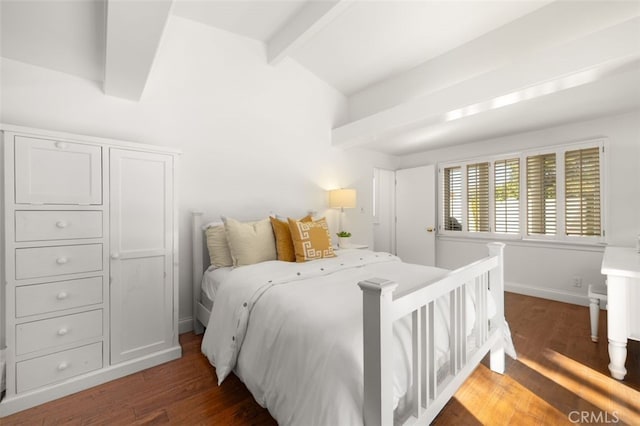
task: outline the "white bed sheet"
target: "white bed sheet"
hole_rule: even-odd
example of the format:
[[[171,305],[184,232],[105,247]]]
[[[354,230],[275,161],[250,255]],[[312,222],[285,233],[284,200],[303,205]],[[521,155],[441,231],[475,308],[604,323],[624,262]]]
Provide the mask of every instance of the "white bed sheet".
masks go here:
[[[218,289],[223,281],[228,277],[233,268],[231,267],[227,267],[213,268],[211,267],[204,272],[202,280],[202,285],[201,287],[202,291],[210,301],[214,301],[217,293]]]
[[[395,256],[362,250],[340,250],[337,257],[300,264],[274,261],[233,269],[217,290],[216,300],[203,341],[202,350],[216,368],[219,384],[234,369],[260,404],[266,407],[281,425],[334,425],[338,424],[361,425],[363,392],[362,294],[357,282],[374,277],[393,279],[406,289],[443,276],[447,270],[403,263]],[[410,350],[394,350],[394,403],[401,406],[410,386]],[[441,297],[437,304],[437,316],[443,326],[436,326],[436,348],[439,359],[444,362],[449,345],[447,326],[448,301]],[[410,348],[411,320],[407,317],[394,324],[394,348]],[[467,300],[467,335],[471,332],[475,318],[473,303]]]

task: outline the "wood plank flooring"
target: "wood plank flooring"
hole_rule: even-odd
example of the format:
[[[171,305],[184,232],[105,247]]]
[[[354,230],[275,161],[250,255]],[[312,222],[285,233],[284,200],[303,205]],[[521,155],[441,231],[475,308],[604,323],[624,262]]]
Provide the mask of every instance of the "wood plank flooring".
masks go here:
[[[608,360],[606,340],[606,312],[601,311],[600,343],[591,343],[588,308],[508,293],[506,297],[506,312],[519,358],[516,362],[508,357],[505,376],[490,372],[486,358],[434,421],[435,425],[509,425],[616,424],[640,425],[640,342],[630,341],[627,365],[628,374],[623,383],[611,378],[607,368]],[[234,375],[217,387],[215,372],[200,351],[201,337],[188,332],[180,336],[184,354],[182,358],[1,419],[1,425],[111,424],[124,425],[153,424],[197,425],[275,425],[268,412],[256,403],[244,385]]]

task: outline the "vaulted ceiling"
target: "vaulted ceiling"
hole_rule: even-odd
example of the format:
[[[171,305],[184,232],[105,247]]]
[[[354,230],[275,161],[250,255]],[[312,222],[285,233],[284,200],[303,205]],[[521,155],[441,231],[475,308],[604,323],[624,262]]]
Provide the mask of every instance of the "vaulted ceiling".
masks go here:
[[[333,145],[345,147],[359,146],[395,155],[405,154],[456,143],[463,143],[640,108],[640,1],[574,1],[556,0],[515,1],[289,0],[222,1],[188,0],[44,0],[38,1],[0,0],[1,56],[71,74],[101,83],[105,94],[136,100],[140,99],[166,24],[171,15],[187,18],[264,43],[266,61],[276,68],[285,57],[296,61],[347,97],[349,115],[332,130]]]

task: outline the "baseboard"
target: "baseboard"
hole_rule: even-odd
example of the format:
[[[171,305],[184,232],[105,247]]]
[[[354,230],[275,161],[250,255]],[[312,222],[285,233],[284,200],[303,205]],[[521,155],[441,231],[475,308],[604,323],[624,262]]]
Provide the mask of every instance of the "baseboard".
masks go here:
[[[38,389],[7,397],[0,402],[0,417],[4,417],[17,412],[39,405],[43,403],[69,395],[115,379],[182,357],[182,348],[178,345],[152,354],[103,368],[78,376],[70,378],[65,381],[48,385]]]
[[[178,326],[179,330],[179,334],[183,334],[188,332],[193,331],[193,318],[191,317],[186,317],[188,318],[183,318],[179,319]]]
[[[561,291],[556,289],[542,288],[510,282],[505,282],[505,291],[511,292],[524,295],[547,299],[567,303],[583,306],[589,306],[589,300],[586,293],[583,295]]]

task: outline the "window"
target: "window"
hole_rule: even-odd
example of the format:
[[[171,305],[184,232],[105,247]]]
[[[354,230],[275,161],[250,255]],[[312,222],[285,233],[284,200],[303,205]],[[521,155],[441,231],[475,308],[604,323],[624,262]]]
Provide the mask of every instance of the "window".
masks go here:
[[[471,164],[467,165],[467,220],[469,232],[487,232],[490,230],[489,225],[489,162]]]
[[[567,241],[599,242],[604,235],[602,177],[604,154],[604,141],[598,140],[571,145],[554,147],[500,156],[446,164],[440,167],[441,212],[439,232],[452,235],[532,239]]]
[[[554,153],[527,157],[527,173],[526,177],[527,185],[527,235],[554,235],[556,232],[556,155]]]
[[[568,151],[565,156],[565,224],[566,236],[601,236],[600,172],[600,162],[599,147],[592,148]]]
[[[510,158],[512,159],[498,160],[494,162],[494,178],[495,184],[494,189],[495,211],[495,230],[497,233],[518,234],[520,231],[520,162],[519,158]]]
[[[444,204],[443,221],[445,230],[454,231],[462,231],[462,190],[461,167],[444,168],[444,187],[443,191],[444,197]]]

